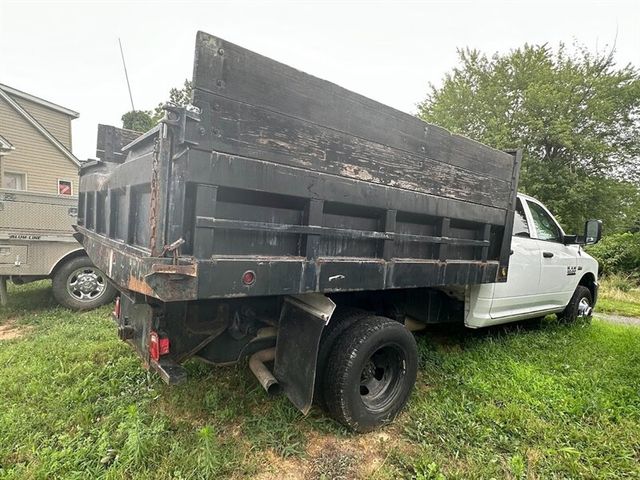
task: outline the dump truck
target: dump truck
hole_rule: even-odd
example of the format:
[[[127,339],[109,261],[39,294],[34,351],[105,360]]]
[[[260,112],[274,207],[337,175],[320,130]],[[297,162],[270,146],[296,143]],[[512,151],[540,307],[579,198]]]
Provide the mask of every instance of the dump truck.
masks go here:
[[[597,264],[579,246],[599,240],[600,222],[590,221],[584,236],[566,235],[542,203],[517,193],[521,151],[499,151],[200,31],[196,39],[192,103],[186,107],[166,105],[164,119],[154,128],[125,145],[117,128],[101,126],[102,159],[85,164],[81,172],[77,237],[89,255],[121,292],[114,311],[118,335],[135,349],[146,366],[172,385],[186,380],[185,361],[193,357],[214,365],[228,365],[244,360],[268,393],[283,392],[300,411],[306,414],[314,403],[355,431],[369,431],[392,420],[406,403],[417,376],[418,356],[413,332],[435,323],[458,323],[475,328],[556,313],[568,320],[590,316],[597,294]]]

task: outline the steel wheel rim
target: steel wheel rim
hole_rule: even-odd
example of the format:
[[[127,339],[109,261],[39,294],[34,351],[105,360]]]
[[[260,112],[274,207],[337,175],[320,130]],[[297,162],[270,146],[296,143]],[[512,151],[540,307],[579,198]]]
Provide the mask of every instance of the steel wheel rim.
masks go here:
[[[579,302],[578,305],[578,315],[576,315],[580,318],[586,318],[592,315],[592,310],[593,310],[590,304],[588,299],[586,297],[582,297]]]
[[[70,296],[79,301],[84,302],[90,302],[102,296],[106,290],[106,281],[102,272],[94,267],[82,267],[75,270],[68,276],[66,284],[67,290]]]
[[[402,390],[402,384],[406,369],[406,360],[404,352],[396,345],[384,345],[376,350],[365,362],[361,371],[359,389],[360,397],[365,407],[372,412],[382,412],[395,402]]]

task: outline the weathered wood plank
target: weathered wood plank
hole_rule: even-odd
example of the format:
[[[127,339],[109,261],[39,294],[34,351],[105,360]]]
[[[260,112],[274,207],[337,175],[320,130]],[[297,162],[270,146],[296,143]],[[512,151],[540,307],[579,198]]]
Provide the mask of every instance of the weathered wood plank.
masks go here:
[[[442,216],[504,226],[506,210],[502,209],[445,198],[423,193],[404,190],[302,169],[244,157],[189,150],[186,182],[206,183],[265,192],[275,192],[304,198],[337,199],[345,203],[383,209],[394,209],[438,217]]]
[[[225,97],[301,119],[354,136],[407,152],[434,159],[478,173],[510,181],[514,157],[505,153],[422,121],[417,118],[350,91],[332,83],[315,77],[206,33],[200,31],[197,36],[194,72],[194,102],[198,107],[204,92],[212,92]]]
[[[201,97],[202,121],[198,129],[204,125],[207,133],[200,141],[197,148],[241,155],[384,185],[503,208],[507,208],[510,198],[510,184],[497,178],[479,174],[453,165],[423,157],[278,113],[235,101],[213,94],[205,94]]]

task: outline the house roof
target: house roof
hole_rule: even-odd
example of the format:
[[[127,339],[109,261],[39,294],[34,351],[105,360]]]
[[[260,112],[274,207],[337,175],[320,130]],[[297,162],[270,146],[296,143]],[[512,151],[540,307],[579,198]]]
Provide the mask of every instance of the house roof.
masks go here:
[[[5,154],[15,149],[15,147],[5,138],[1,135],[0,136],[0,152]]]
[[[0,83],[0,98],[4,99],[15,110],[37,130],[57,149],[77,166],[81,166],[81,163],[75,155],[70,151],[29,113],[18,103],[14,100],[5,86]],[[10,89],[14,91],[16,89]]]
[[[73,118],[79,118],[79,113],[67,108],[61,106],[43,99],[34,95],[29,94],[20,90],[14,88],[0,83],[0,89],[10,94],[15,97],[22,98],[70,116]]]

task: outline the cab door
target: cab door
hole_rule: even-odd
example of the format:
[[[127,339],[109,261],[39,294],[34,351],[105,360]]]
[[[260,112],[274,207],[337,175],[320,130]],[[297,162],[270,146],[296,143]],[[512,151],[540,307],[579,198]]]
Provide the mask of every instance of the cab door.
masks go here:
[[[572,295],[577,283],[577,259],[580,248],[576,245],[564,245],[564,234],[558,223],[543,205],[529,197],[526,201],[531,216],[533,235],[540,251],[541,268],[538,291],[541,304],[546,309],[564,308]]]
[[[514,218],[513,235],[511,245],[511,254],[508,274],[506,283],[494,283],[493,296],[490,309],[490,318],[497,318],[525,314],[539,308],[538,288],[541,272],[541,254],[537,240],[532,237],[532,231],[525,207],[518,196]]]

